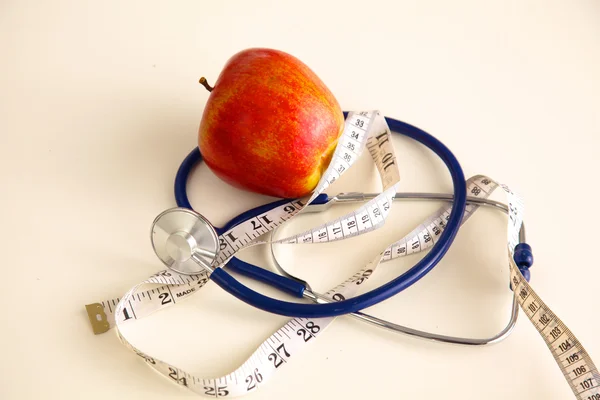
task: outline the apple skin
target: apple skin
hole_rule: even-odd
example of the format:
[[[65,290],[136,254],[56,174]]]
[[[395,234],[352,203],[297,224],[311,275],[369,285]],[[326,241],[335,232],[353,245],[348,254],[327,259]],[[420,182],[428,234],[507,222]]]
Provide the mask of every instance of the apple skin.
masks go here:
[[[214,85],[203,113],[198,133],[198,142],[201,153],[207,165],[219,178],[235,187],[269,196],[285,198],[297,198],[308,194],[314,189],[330,161],[344,126],[344,117],[337,100],[317,75],[298,59],[282,51],[263,48],[252,48],[237,53],[228,60]]]

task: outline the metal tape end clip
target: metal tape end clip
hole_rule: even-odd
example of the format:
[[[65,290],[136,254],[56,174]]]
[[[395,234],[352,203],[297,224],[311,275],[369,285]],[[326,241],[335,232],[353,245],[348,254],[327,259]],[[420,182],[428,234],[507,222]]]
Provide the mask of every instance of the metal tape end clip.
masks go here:
[[[101,334],[106,332],[110,330],[110,325],[103,307],[100,303],[93,303],[85,306],[94,334]]]

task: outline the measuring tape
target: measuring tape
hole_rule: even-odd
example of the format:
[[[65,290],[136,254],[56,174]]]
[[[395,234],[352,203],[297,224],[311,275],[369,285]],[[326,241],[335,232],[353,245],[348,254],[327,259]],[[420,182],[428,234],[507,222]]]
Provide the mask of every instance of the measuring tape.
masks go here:
[[[194,376],[173,365],[144,353],[131,344],[119,329],[122,324],[138,319],[181,301],[195,293],[208,282],[208,274],[186,275],[164,269],[130,289],[123,297],[86,305],[86,309],[95,334],[105,333],[114,327],[121,342],[157,371],[174,382],[204,396],[213,397],[237,397],[256,390],[299,353],[304,346],[314,341],[337,317],[319,318],[296,318],[291,320],[262,343],[254,353],[235,371],[217,378],[202,378]],[[222,266],[239,251],[250,246],[270,242],[260,238],[300,212],[353,164],[366,146],[374,161],[382,181],[382,193],[354,211],[326,224],[295,235],[274,241],[274,243],[323,243],[348,238],[368,232],[382,226],[389,213],[400,176],[391,140],[391,133],[384,118],[377,112],[349,113],[341,138],[330,164],[312,195],[296,201],[292,201],[245,222],[220,235],[220,252],[215,266]],[[508,197],[508,252],[511,286],[521,307],[544,339],[575,395],[579,400],[600,400],[600,374],[583,347],[571,332],[534,292],[514,261],[514,251],[523,219],[524,206],[519,197],[505,185],[501,185],[486,176],[475,176],[467,182],[470,196],[487,198],[496,188],[501,187]],[[443,207],[408,235],[381,250],[373,260],[346,280],[325,294],[330,301],[339,301],[355,296],[360,288],[375,272],[380,263],[425,250],[433,246],[445,228],[452,207]],[[465,211],[462,224],[477,210],[478,206],[470,204]]]
[[[258,237],[271,231],[300,212],[320,194],[354,164],[367,146],[380,175],[383,188],[382,193],[354,211],[328,223],[293,236],[278,240],[274,243],[323,243],[345,239],[372,231],[382,226],[390,211],[393,197],[396,193],[396,187],[400,180],[400,175],[391,139],[391,133],[384,118],[376,112],[350,113],[345,124],[345,128],[328,167],[310,197],[284,204],[259,217],[254,218],[231,229],[220,236],[220,249],[216,264],[222,265],[240,250],[249,246],[269,243],[264,240],[257,240]]]

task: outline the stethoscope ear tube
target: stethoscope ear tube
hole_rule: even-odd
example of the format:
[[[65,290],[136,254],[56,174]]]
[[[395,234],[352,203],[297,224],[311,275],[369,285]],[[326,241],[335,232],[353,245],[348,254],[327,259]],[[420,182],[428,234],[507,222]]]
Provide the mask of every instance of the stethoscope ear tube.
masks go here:
[[[282,301],[261,294],[247,287],[238,281],[222,268],[216,268],[209,277],[226,291],[241,300],[257,308],[276,314],[292,317],[300,317],[317,318],[335,316],[351,313],[370,307],[395,295],[417,282],[439,263],[450,247],[459,230],[466,206],[467,192],[465,177],[458,161],[449,149],[442,143],[434,137],[416,127],[394,119],[385,118],[391,130],[411,138],[423,144],[439,156],[447,167],[453,180],[454,197],[451,211],[446,228],[428,254],[410,269],[393,280],[379,287],[361,295],[334,303],[320,304],[304,304]],[[186,192],[186,182],[191,166],[201,159],[200,150],[195,150],[187,156],[177,174],[175,189],[175,195],[179,206],[191,208]]]

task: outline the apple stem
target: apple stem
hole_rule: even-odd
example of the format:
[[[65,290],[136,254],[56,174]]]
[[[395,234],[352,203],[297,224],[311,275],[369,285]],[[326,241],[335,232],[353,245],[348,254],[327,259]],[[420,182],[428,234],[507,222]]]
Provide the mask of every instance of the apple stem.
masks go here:
[[[207,81],[205,77],[201,77],[199,80],[199,83],[203,85],[206,89],[207,90],[210,92],[214,89],[213,88]]]

